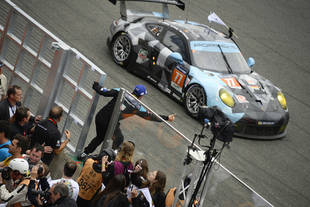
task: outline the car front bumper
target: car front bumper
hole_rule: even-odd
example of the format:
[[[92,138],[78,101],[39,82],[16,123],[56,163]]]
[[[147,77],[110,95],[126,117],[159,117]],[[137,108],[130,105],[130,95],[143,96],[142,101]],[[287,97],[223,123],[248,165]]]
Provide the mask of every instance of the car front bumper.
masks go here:
[[[254,114],[250,115],[248,114],[234,124],[235,128],[234,135],[236,136],[255,139],[276,139],[281,138],[285,136],[287,132],[287,127],[289,119],[289,115],[288,112],[281,113],[275,112],[271,112],[267,114]]]

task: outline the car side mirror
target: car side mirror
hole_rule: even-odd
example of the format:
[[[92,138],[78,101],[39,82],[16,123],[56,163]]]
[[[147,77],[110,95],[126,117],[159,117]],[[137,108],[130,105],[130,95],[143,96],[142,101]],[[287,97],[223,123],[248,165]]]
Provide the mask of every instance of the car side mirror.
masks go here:
[[[255,64],[255,61],[253,57],[249,57],[248,62],[247,62],[249,67],[252,69]]]
[[[170,55],[170,56],[173,60],[179,64],[183,64],[183,59],[181,54],[177,52],[172,52]]]

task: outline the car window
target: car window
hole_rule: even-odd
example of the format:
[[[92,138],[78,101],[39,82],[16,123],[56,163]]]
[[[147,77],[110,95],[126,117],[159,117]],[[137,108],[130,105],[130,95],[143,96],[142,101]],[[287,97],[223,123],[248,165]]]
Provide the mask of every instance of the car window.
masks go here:
[[[187,54],[186,51],[186,47],[182,37],[170,30],[168,30],[164,36],[163,39],[162,43],[167,47],[174,52],[177,52],[181,54],[184,60],[188,62]]]
[[[163,30],[163,26],[156,24],[149,24],[148,23],[147,28],[150,32],[152,34],[156,37],[159,37],[161,33]]]

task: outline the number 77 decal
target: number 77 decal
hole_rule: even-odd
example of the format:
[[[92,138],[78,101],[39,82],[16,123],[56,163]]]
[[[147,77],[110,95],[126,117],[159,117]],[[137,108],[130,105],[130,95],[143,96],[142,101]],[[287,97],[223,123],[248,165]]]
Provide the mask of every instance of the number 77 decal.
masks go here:
[[[226,86],[227,84],[230,88],[234,88],[241,89],[241,87],[239,83],[234,77],[229,77],[231,78],[222,78],[221,80],[226,83]]]
[[[172,74],[171,83],[172,86],[177,89],[182,89],[184,85],[184,80],[185,82],[186,75],[181,72],[175,68]]]

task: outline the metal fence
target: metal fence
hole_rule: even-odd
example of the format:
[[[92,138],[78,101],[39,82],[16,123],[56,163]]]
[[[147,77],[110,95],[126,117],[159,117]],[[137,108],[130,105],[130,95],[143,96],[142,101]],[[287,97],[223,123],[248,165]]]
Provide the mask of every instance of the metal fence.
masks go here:
[[[83,147],[98,100],[98,96],[94,92],[91,87],[93,81],[99,81],[102,86],[107,75],[93,63],[78,51],[66,44],[50,32],[10,1],[0,1],[0,60],[4,63],[3,72],[7,78],[9,85],[18,85],[22,87],[23,93],[23,105],[29,108],[32,114],[40,114],[44,117],[47,117],[50,109],[53,105],[60,105],[64,110],[64,116],[58,127],[63,132],[65,128],[71,130],[72,141],[68,146],[69,150],[75,153],[79,153]]]

